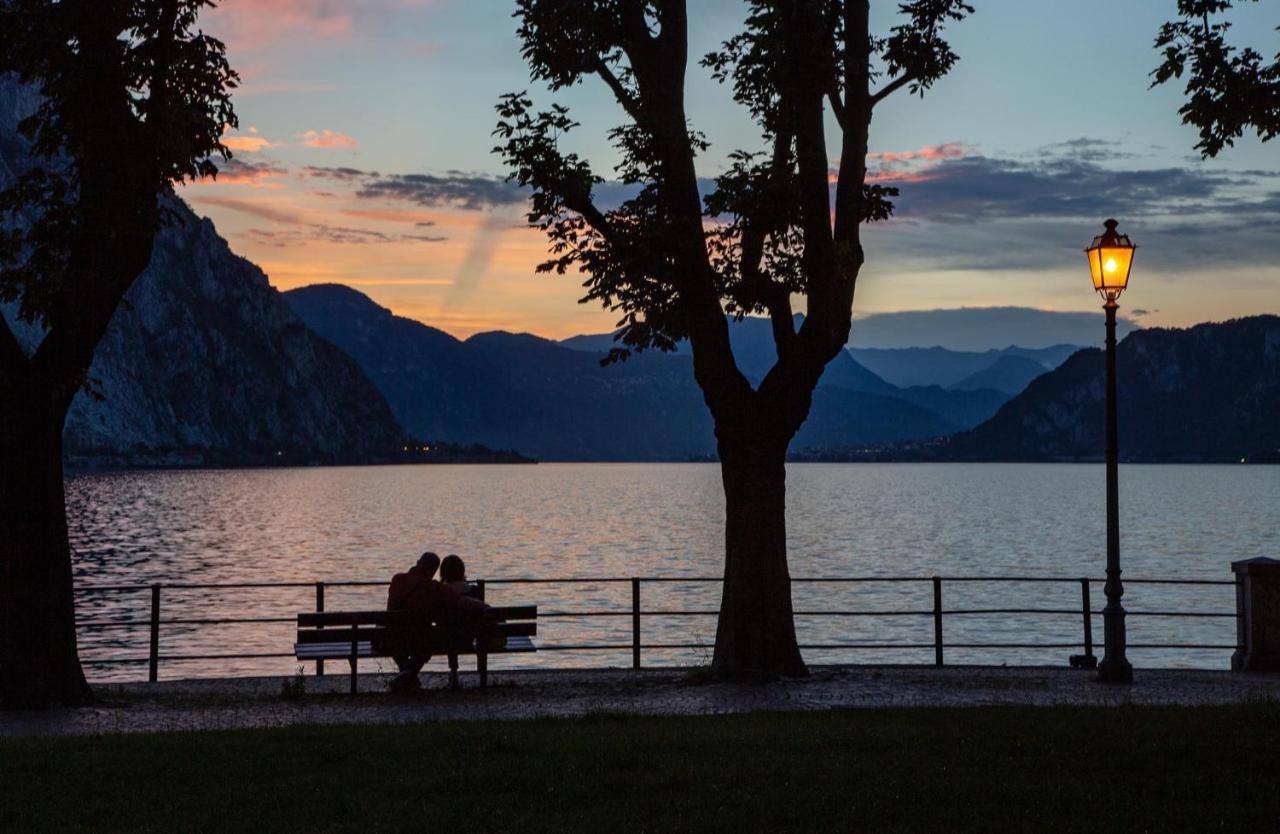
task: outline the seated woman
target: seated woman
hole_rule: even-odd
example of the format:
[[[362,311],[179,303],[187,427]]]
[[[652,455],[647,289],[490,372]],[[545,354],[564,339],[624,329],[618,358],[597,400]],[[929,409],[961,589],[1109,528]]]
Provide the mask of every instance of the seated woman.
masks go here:
[[[462,598],[479,600],[479,589],[475,584],[467,581],[465,564],[461,558],[455,554],[450,554],[443,559],[440,566],[440,579],[442,584],[458,593]],[[483,646],[489,650],[502,649],[507,643],[500,629],[496,628],[496,622],[477,617],[469,617],[467,624],[470,630],[468,637],[474,635],[478,648],[483,640]]]
[[[442,583],[451,588],[461,595],[471,597],[477,597],[478,589],[474,584],[467,581],[465,564],[461,558],[455,554],[450,554],[443,559],[440,565],[440,579]]]

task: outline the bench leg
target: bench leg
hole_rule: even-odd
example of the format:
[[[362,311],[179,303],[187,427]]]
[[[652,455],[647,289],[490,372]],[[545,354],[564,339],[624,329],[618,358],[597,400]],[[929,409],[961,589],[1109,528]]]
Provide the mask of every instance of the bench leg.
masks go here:
[[[448,655],[448,663],[450,671],[450,688],[454,690],[460,689],[460,684],[458,674],[458,656],[452,653]]]
[[[487,687],[487,653],[480,653],[477,657],[477,665],[481,689]]]
[[[357,693],[357,660],[354,656],[349,660],[350,668],[350,695],[355,696]]]

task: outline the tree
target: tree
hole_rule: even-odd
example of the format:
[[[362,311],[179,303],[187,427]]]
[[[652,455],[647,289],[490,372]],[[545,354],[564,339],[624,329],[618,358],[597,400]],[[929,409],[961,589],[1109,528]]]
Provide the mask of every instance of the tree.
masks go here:
[[[230,158],[219,136],[237,122],[228,95],[238,79],[225,60],[223,44],[194,29],[199,12],[213,0],[0,0],[0,71],[40,90],[39,110],[19,124],[35,160],[0,196],[0,302],[17,303],[19,318],[44,325],[45,336],[29,356],[0,317],[0,704],[6,708],[83,703],[92,698],[79,662],[75,627],[72,572],[64,503],[61,437],[67,409],[85,383],[94,351],[125,292],[150,261],[154,238],[166,216],[164,201],[175,183],[217,173],[211,157]]]
[[[704,198],[694,162],[710,145],[690,124],[683,100],[688,59],[687,8],[682,0],[517,0],[519,34],[532,79],[557,92],[593,76],[610,89],[625,119],[608,133],[621,158],[614,174],[635,193],[615,208],[601,208],[595,189],[602,181],[585,160],[560,148],[562,137],[578,126],[561,103],[538,112],[526,93],[508,94],[498,104],[497,151],[510,167],[510,178],[532,189],[529,222],[547,233],[551,256],[538,270],[563,274],[573,268],[584,274],[585,298],[621,315],[617,347],[607,361],[623,360],[630,350],[671,349],[683,338],[691,344],[694,373],[714,422],[726,501],[726,563],[712,670],[720,677],[763,678],[806,673],[795,632],[786,549],[784,465],[788,444],[808,415],[813,392],[826,365],[848,342],[856,277],[864,261],[860,225],[889,217],[895,190],[866,182],[869,127],[876,107],[900,89],[922,94],[958,60],[942,36],[944,26],[973,12],[961,0],[914,0],[899,3],[900,24],[881,37],[869,29],[870,0],[752,0],[743,30],[701,61],[751,115],[763,134],[760,148],[732,152],[729,165]],[[730,346],[726,316],[769,315],[778,361],[755,388],[738,368]],[[792,296],[807,299],[807,315],[797,331],[793,320]],[[832,171],[827,116],[834,120],[839,161]]]
[[[1226,41],[1231,24],[1222,17],[1232,9],[1235,0],[1177,0],[1179,19],[1162,25],[1155,42],[1156,47],[1163,50],[1164,61],[1152,72],[1152,87],[1186,75],[1186,103],[1179,109],[1183,122],[1199,129],[1199,140],[1195,146],[1205,158],[1215,157],[1251,127],[1264,143],[1280,133],[1280,54],[1269,63],[1255,49],[1232,46]]]

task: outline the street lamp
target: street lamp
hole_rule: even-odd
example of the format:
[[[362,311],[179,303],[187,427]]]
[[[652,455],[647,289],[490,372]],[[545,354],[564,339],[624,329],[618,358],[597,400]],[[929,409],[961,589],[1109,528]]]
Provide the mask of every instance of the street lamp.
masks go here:
[[[1104,233],[1094,238],[1086,253],[1095,290],[1103,297],[1106,316],[1106,430],[1107,548],[1105,593],[1107,602],[1103,612],[1104,624],[1104,656],[1098,671],[1099,681],[1118,683],[1132,683],[1132,667],[1126,658],[1125,613],[1121,603],[1123,593],[1119,555],[1117,402],[1116,359],[1116,321],[1117,299],[1127,286],[1135,248],[1128,236],[1117,233],[1117,220],[1107,219]]]

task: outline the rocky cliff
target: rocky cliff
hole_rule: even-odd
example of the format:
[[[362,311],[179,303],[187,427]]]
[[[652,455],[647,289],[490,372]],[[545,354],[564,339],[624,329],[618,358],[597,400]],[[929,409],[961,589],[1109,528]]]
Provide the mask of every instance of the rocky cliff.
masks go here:
[[[171,200],[175,220],[158,237],[152,262],[128,292],[96,354],[90,373],[92,396],[83,391],[74,401],[65,426],[66,456],[71,465],[202,465],[364,461],[388,458],[403,445],[403,433],[381,394],[351,359],[303,325],[258,267],[233,253],[208,220],[199,218],[177,198]],[[28,163],[24,141],[13,131],[19,115],[35,103],[29,92],[0,77],[0,188]],[[42,336],[39,328],[21,324],[14,329],[30,351]],[[2,310],[12,322],[12,305]]]

